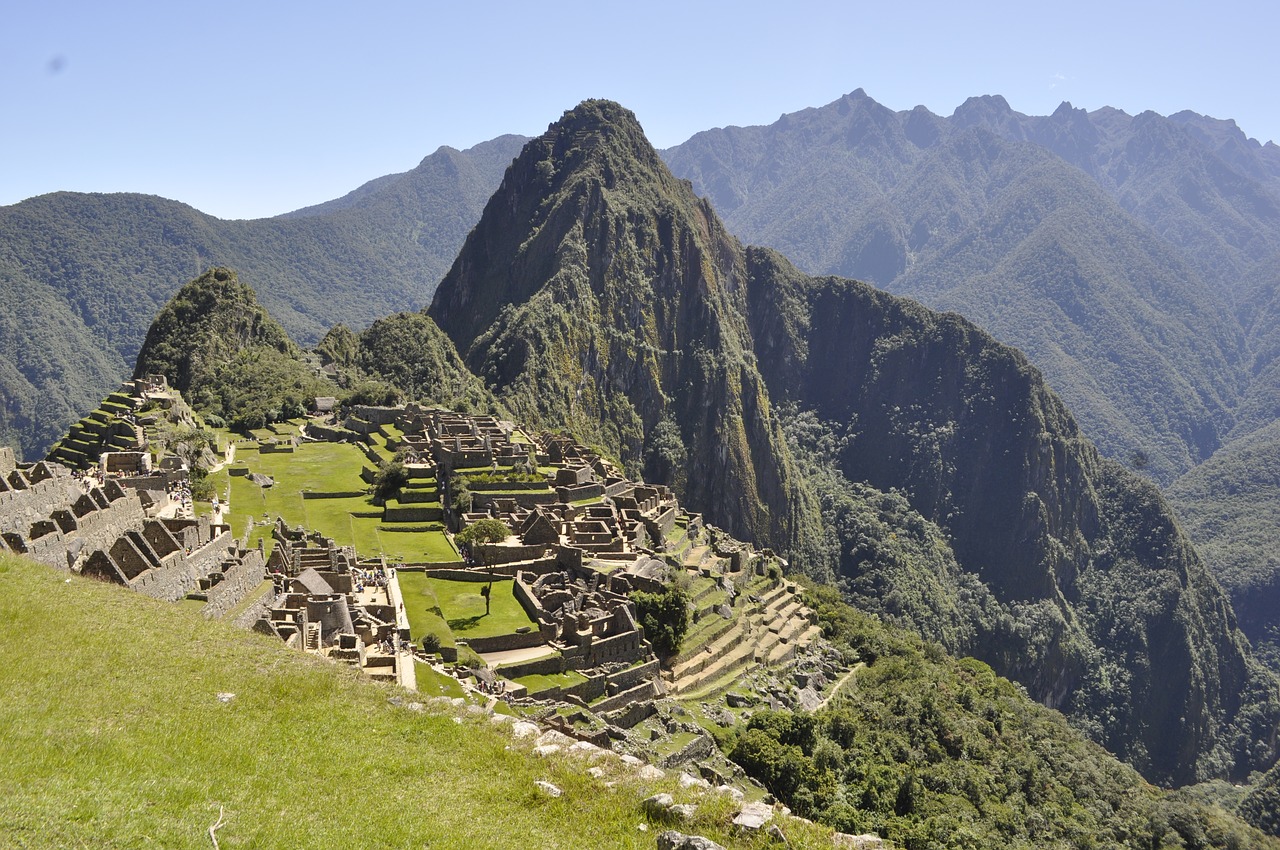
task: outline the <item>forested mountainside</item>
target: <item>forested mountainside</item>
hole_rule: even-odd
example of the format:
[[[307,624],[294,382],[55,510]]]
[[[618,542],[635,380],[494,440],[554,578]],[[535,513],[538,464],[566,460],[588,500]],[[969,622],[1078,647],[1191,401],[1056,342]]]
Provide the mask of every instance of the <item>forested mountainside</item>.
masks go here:
[[[462,152],[443,147],[410,172],[380,178],[336,201],[280,217],[250,221],[221,221],[177,202],[145,195],[56,193],[0,208],[0,441],[17,448],[28,458],[39,458],[66,427],[128,375],[151,319],[181,285],[212,266],[230,266],[260,283],[262,301],[297,341],[311,345],[339,320],[361,326],[391,311],[424,306],[523,139],[506,135]]]
[[[1242,629],[1272,669],[1280,669],[1280,635],[1277,614],[1280,609],[1280,554],[1276,548],[1276,529],[1280,527],[1280,422],[1276,422],[1231,442],[1209,460],[1172,483],[1167,495],[1212,573],[1230,595]]]
[[[875,832],[902,846],[961,847],[984,846],[1035,847],[1096,843],[1119,847],[1187,846],[1204,848],[1269,847],[1276,843],[1241,823],[1232,813],[1247,790],[1174,792],[1157,790],[1015,686],[975,659],[952,660],[940,648],[841,601],[836,587],[814,586],[803,594],[828,642],[826,654],[852,665],[829,704],[812,712],[753,708],[735,722],[714,722],[716,745],[795,812],[850,833]],[[965,594],[992,595],[974,576],[961,572],[940,529],[913,510],[902,493],[883,493],[865,484],[849,485],[835,497],[830,478],[837,475],[826,453],[837,447],[811,412],[781,414],[805,476],[823,489],[823,510],[837,509],[840,532],[856,532],[861,576],[846,584],[861,607],[888,614],[910,628],[917,611],[895,617],[874,582],[886,584],[890,601],[908,587],[922,601],[968,606]],[[148,366],[164,371],[174,386],[189,379],[191,392],[211,405],[223,397],[204,382],[221,383],[225,365],[258,348],[305,369],[292,345],[277,348],[284,334],[232,271],[216,268],[181,289],[153,323],[144,352]],[[402,313],[380,321],[358,336],[340,325],[327,334],[318,350],[348,378],[369,378],[368,357],[388,379],[419,383],[414,395],[465,390],[469,375],[449,340],[425,314]],[[1269,784],[1253,787],[1247,814],[1272,829]],[[772,678],[762,663],[750,663],[742,673],[742,700]],[[726,703],[691,694],[687,709],[722,711]],[[787,839],[795,847],[809,846],[808,834],[788,828]],[[82,597],[60,616],[83,622]],[[77,792],[94,786],[94,775],[78,776]],[[957,635],[943,627],[937,639],[955,645]],[[20,584],[29,577],[19,563],[10,572]],[[132,628],[144,633],[153,626],[137,616]],[[911,583],[937,570],[938,582]],[[161,639],[131,641],[130,646],[150,647]],[[918,572],[908,583],[899,577],[902,570]],[[47,734],[28,748],[42,752]],[[132,596],[115,593],[116,604],[128,603]],[[222,411],[232,418],[245,412],[232,407]],[[465,724],[449,738],[469,735]],[[27,612],[33,622],[48,614]],[[76,585],[76,594],[95,592]]]
[[[956,617],[952,651],[972,652],[1025,684],[1035,698],[1068,711],[1080,725],[1153,778],[1167,782],[1246,772],[1274,761],[1277,684],[1252,658],[1225,597],[1209,576],[1155,488],[1100,456],[1026,358],[955,315],[942,315],[848,279],[808,277],[770,250],[744,248],[726,233],[712,209],[666,171],[630,113],[613,103],[589,100],[524,148],[440,287],[428,312],[456,344],[467,364],[518,416],[536,425],[569,428],[638,470],[677,486],[683,499],[732,531],[792,552],[801,568],[877,587],[884,611],[932,634],[927,611],[948,610]],[[915,564],[878,568],[911,552],[878,547],[871,536],[883,494],[890,496],[888,512],[914,523],[915,548],[932,544],[959,566],[922,593]]]
[[[1002,97],[971,98],[947,119],[918,108],[894,113],[858,90],[827,106],[786,115],[771,126],[709,130],[664,153],[676,174],[689,178],[725,217],[726,225],[743,239],[778,248],[807,271],[859,278],[941,309],[957,310],[1029,354],[1107,454],[1166,483],[1215,451],[1236,424],[1237,414],[1258,426],[1270,420],[1245,408],[1276,408],[1266,371],[1274,359],[1270,320],[1280,246],[1280,148],[1247,140],[1235,125],[1184,112],[1166,119],[1151,112],[1132,117],[1111,108],[1088,113],[1065,104],[1050,117],[1030,117],[1012,111]]]

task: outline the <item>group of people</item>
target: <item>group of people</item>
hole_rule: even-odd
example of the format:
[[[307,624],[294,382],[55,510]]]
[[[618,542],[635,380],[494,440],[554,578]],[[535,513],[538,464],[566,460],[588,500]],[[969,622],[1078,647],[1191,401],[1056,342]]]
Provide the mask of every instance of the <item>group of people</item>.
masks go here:
[[[380,571],[368,570],[360,568],[352,568],[353,581],[356,592],[363,592],[366,585],[370,585],[380,587],[386,587],[388,581],[386,575]]]
[[[499,696],[505,694],[507,689],[507,680],[498,680],[493,682],[489,682],[483,679],[478,679],[477,684],[477,689],[481,692],[490,695]]]

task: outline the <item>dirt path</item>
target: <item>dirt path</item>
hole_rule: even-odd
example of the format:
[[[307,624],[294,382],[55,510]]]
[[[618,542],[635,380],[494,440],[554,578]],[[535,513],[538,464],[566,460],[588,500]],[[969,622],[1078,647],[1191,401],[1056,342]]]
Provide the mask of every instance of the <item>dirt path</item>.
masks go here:
[[[854,667],[845,674],[836,684],[829,695],[822,700],[815,711],[825,708],[830,701],[840,692],[841,688],[863,668],[866,666],[864,662],[858,662]]]

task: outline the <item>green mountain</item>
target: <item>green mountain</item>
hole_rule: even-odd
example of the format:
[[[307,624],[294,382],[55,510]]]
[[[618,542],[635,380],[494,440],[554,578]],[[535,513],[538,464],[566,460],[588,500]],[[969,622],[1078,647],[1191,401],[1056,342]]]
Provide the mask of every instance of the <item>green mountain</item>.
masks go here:
[[[1168,496],[1212,573],[1229,593],[1241,627],[1274,668],[1280,667],[1280,633],[1275,612],[1280,608],[1280,559],[1275,550],[1275,529],[1280,526],[1280,421],[1233,441],[1200,466],[1178,479],[1168,489]]]
[[[710,206],[666,170],[629,112],[609,102],[590,101],[569,112],[517,158],[427,310],[458,348],[467,364],[520,417],[536,425],[565,427],[636,468],[678,487],[685,502],[735,533],[791,552],[796,565],[818,576],[839,575],[896,617],[980,657],[1027,686],[1033,698],[1068,712],[1089,733],[1156,780],[1181,783],[1208,776],[1239,775],[1274,761],[1271,733],[1280,711],[1276,682],[1252,659],[1226,600],[1153,487],[1100,456],[1028,360],[964,320],[841,278],[809,278],[773,251],[743,247],[725,231]],[[873,539],[877,523],[909,538],[902,546]],[[926,622],[935,611],[951,612],[953,628]],[[930,585],[917,579],[932,568],[939,576]]]
[[[1167,120],[1148,112],[1134,119],[1110,108],[1088,114],[1067,105],[1042,119],[1014,113],[1000,97],[972,98],[945,119],[922,108],[893,113],[858,90],[829,105],[784,116],[772,126],[709,130],[664,153],[670,165],[716,205],[734,234],[783,251],[807,271],[858,278],[968,317],[1027,354],[1076,413],[1104,452],[1166,483],[1216,451],[1234,424],[1233,415],[1263,364],[1252,360],[1257,340],[1274,322],[1247,328],[1233,305],[1245,298],[1258,271],[1272,269],[1280,239],[1280,186],[1273,167],[1279,149],[1246,140],[1239,131],[1187,113]]]
[[[213,266],[230,266],[257,283],[263,302],[296,340],[311,345],[339,320],[360,327],[393,310],[416,309],[425,304],[523,139],[507,135],[462,152],[443,147],[410,172],[380,178],[340,199],[275,218],[252,221],[221,221],[177,202],[144,195],[56,193],[0,208],[0,438],[31,458],[41,456],[59,433],[128,374],[152,318],[181,285]]]
[[[238,429],[247,429],[305,414],[315,396],[331,395],[337,390],[300,359],[301,353],[282,327],[258,304],[254,290],[229,269],[214,268],[182,287],[158,314],[147,333],[134,370],[135,379],[152,374],[162,375],[203,414],[228,422]]]
[[[632,114],[606,101],[587,101],[528,144],[508,172],[439,288],[428,312],[461,351],[467,364],[518,417],[540,427],[564,427],[620,459],[629,471],[640,471],[663,421],[674,452],[687,458],[687,476],[680,496],[741,536],[783,547],[796,538],[799,524],[793,513],[803,502],[778,423],[755,362],[746,318],[746,257],[712,212],[663,166]]]

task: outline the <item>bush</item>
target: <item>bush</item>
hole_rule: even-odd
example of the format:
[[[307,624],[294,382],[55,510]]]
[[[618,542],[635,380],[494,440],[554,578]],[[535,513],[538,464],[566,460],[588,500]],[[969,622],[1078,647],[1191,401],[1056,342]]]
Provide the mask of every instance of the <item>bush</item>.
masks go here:
[[[373,481],[374,495],[379,499],[384,500],[397,494],[409,481],[408,471],[401,460],[390,460],[380,464]]]
[[[687,593],[675,585],[668,587],[664,593],[633,592],[629,597],[636,605],[639,620],[656,653],[664,659],[676,655],[689,626],[689,601]]]

